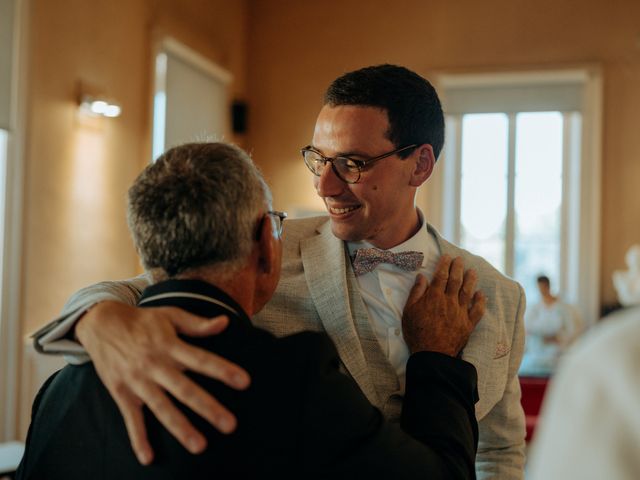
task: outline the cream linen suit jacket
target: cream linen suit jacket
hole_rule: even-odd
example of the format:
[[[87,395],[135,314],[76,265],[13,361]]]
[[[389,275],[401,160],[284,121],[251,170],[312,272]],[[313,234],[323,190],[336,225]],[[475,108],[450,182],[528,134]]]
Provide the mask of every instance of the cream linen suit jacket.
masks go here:
[[[382,350],[370,324],[365,306],[360,295],[344,243],[333,235],[328,217],[324,216],[285,222],[282,275],[275,295],[265,309],[254,318],[254,323],[280,336],[306,330],[325,331],[335,344],[346,372],[355,380],[371,402],[380,408],[388,419],[399,420],[402,402],[397,375]],[[523,352],[524,341],[523,318],[526,298],[520,285],[502,275],[483,259],[457,247],[443,239],[431,226],[426,226],[436,239],[441,254],[463,257],[465,268],[475,268],[478,274],[478,287],[488,298],[486,313],[470,338],[461,356],[477,368],[479,400],[476,406],[480,435],[476,468],[479,479],[523,479],[525,426],[524,415],[520,403],[520,389],[517,374]]]
[[[386,417],[392,420],[399,420],[402,402],[397,375],[383,352],[371,327],[344,244],[332,234],[328,216],[286,221],[283,242],[283,262],[281,279],[272,301],[253,319],[256,325],[281,336],[306,330],[325,331],[335,344],[342,362],[342,369],[354,379],[371,402],[382,410]],[[520,285],[502,275],[484,260],[445,241],[431,226],[426,226],[436,239],[441,254],[463,257],[466,268],[475,268],[479,278],[478,287],[488,298],[487,311],[469,340],[462,357],[477,368],[479,400],[476,406],[480,434],[476,468],[479,479],[515,480],[523,478],[525,428],[517,373],[523,352],[524,341],[523,318],[526,300]],[[83,289],[72,296],[63,309],[62,316],[35,334],[36,348],[51,347],[46,350],[51,353],[67,353],[70,361],[82,361],[85,357],[56,346],[57,337],[62,337],[81,313],[94,303],[104,300],[116,300],[135,305],[142,292],[150,283],[146,275],[120,282],[103,282]]]

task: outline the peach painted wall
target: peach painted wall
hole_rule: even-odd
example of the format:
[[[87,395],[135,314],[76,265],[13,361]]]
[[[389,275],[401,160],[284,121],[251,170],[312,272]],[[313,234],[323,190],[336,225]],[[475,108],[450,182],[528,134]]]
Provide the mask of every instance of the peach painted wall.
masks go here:
[[[125,221],[126,190],[150,157],[150,127],[153,44],[164,35],[172,36],[231,72],[234,78],[232,89],[234,96],[243,97],[246,87],[245,34],[247,17],[245,1],[207,0],[55,0],[31,0],[29,30],[29,74],[26,167],[23,276],[23,333],[27,334],[55,316],[69,295],[81,287],[100,280],[123,278],[137,274],[140,270]],[[122,117],[88,122],[77,115],[75,96],[78,80],[122,103]]]
[[[339,74],[362,66],[386,62],[403,64],[430,78],[436,72],[547,68],[587,63],[601,66],[604,78],[602,248],[602,300],[609,303],[616,298],[610,281],[612,270],[624,267],[623,254],[632,243],[640,242],[640,136],[636,133],[640,124],[640,1],[632,0],[262,0],[30,0],[28,100],[25,166],[22,326],[25,336],[56,315],[69,295],[77,289],[98,280],[127,277],[140,271],[124,218],[126,189],[149,158],[152,45],[166,34],[172,36],[233,73],[232,96],[249,100],[249,135],[234,139],[251,151],[273,186],[277,209],[321,209],[297,150],[309,141],[325,87]],[[118,100],[123,105],[123,116],[109,121],[89,122],[78,120],[74,98],[78,81],[82,80]],[[23,385],[21,431],[26,427],[31,396],[56,362],[46,363],[48,357],[34,356],[40,364]],[[26,358],[24,369],[34,368]]]
[[[610,278],[613,270],[624,266],[623,254],[632,243],[640,241],[640,137],[637,133],[640,122],[640,2],[636,0],[460,0],[366,0],[256,0],[251,3],[248,46],[250,107],[250,147],[273,187],[276,205],[288,210],[322,208],[313,192],[310,179],[299,157],[298,149],[309,142],[324,89],[338,74],[363,66],[387,62],[402,64],[429,78],[437,72],[456,71],[484,72],[498,69],[557,68],[585,63],[601,65],[604,78],[602,248],[601,292],[603,303],[616,300]]]
[[[30,43],[30,74],[25,196],[23,303],[24,333],[30,332],[56,314],[69,294],[82,286],[101,279],[126,277],[139,271],[124,219],[126,189],[149,157],[151,61],[152,44],[164,35],[171,35],[233,73],[233,97],[249,99],[250,135],[235,139],[251,150],[273,186],[278,208],[321,209],[297,150],[309,140],[325,86],[341,72],[369,64],[391,62],[405,65],[428,77],[435,72],[458,70],[481,71],[510,68],[560,67],[580,63],[601,64],[604,76],[602,279],[603,302],[615,299],[609,276],[614,269],[623,267],[623,253],[630,244],[640,241],[640,196],[636,192],[640,177],[640,138],[632,127],[640,122],[640,3],[635,0],[543,0],[439,1],[275,0],[129,0],[61,0],[54,2],[31,0]],[[89,124],[78,121],[73,98],[78,80],[95,85],[122,103],[124,113],[119,119]]]

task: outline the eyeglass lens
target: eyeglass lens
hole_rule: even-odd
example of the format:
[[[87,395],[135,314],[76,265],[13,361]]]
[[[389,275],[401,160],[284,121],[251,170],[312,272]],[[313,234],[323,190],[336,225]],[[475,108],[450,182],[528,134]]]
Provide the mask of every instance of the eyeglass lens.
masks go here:
[[[287,216],[286,212],[270,211],[268,213],[273,219],[275,229],[278,233],[279,236],[281,236],[283,231],[283,226],[284,220]]]
[[[346,182],[353,183],[357,181],[360,174],[360,170],[357,164],[352,159],[345,157],[337,157],[329,159],[326,159],[316,152],[308,150],[303,152],[305,162],[310,170],[317,176],[321,175],[327,163],[331,163],[335,173]]]

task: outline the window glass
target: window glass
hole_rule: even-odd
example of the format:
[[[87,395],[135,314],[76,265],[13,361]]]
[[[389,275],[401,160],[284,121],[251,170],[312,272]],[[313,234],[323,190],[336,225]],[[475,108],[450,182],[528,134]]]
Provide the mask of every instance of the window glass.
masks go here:
[[[155,75],[153,123],[153,140],[152,151],[154,160],[167,149],[186,142],[203,141],[220,141],[226,139],[230,132],[228,109],[229,85],[232,79],[229,73],[196,52],[173,40],[167,39],[162,43],[162,49],[155,57]]]
[[[556,288],[560,285],[560,258],[563,186],[563,118],[561,112],[540,112],[536,113],[519,113],[516,117],[515,188],[514,277],[524,286],[531,301],[537,297],[536,276],[543,274],[549,277],[552,285]]]
[[[537,300],[538,294],[536,279],[538,275],[547,275],[556,289],[560,285],[563,185],[563,114],[559,112],[522,112],[515,115],[512,126],[506,113],[467,114],[462,117],[460,199],[460,244],[472,252],[483,257],[503,273],[513,277],[523,285],[530,300]],[[509,128],[515,129],[515,146],[513,203],[509,204],[508,188],[509,182]],[[507,216],[512,214],[514,229],[512,233],[507,231]],[[511,251],[514,258],[507,259]]]
[[[504,114],[469,114],[463,116],[462,127],[461,190],[460,209],[461,219],[460,242],[463,247],[484,258],[504,273],[505,261],[505,234],[507,207],[508,134],[508,117]]]

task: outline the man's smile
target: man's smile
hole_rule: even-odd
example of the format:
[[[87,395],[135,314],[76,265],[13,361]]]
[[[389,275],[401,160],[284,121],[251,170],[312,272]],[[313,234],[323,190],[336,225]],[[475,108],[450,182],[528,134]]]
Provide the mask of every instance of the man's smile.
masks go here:
[[[327,207],[330,213],[336,215],[341,215],[349,213],[358,209],[361,208],[361,205],[348,206],[344,207],[332,207],[327,205]]]

